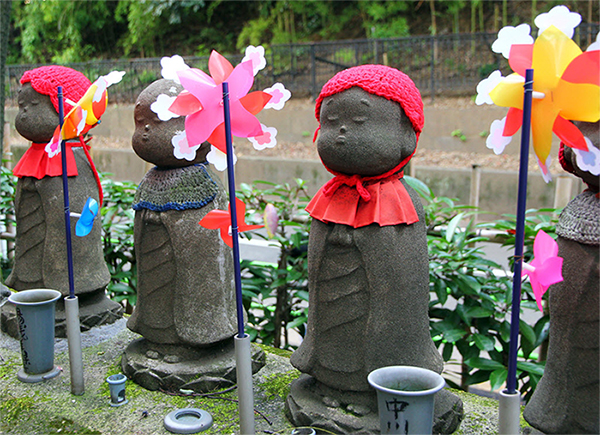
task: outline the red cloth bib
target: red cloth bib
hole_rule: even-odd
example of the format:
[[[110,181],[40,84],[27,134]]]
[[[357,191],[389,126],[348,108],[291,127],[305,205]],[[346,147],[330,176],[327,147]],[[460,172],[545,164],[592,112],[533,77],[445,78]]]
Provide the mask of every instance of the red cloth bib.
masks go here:
[[[49,157],[48,153],[44,150],[47,144],[37,143],[32,143],[17,164],[13,170],[13,174],[19,178],[28,176],[40,179],[46,176],[62,176],[62,171],[61,154],[59,153],[53,157]],[[84,141],[82,137],[79,137],[79,142],[65,142],[66,161],[67,165],[67,176],[77,176],[78,174],[76,163],[72,148],[75,147],[83,147],[84,151],[92,169],[99,191],[100,206],[103,201],[103,194],[99,176],[89,153],[89,146]]]
[[[27,176],[41,179],[46,176],[62,176],[61,154],[59,153],[51,158],[45,150],[46,144],[40,143],[32,143],[13,170],[13,174],[18,177],[22,177]],[[79,142],[66,142],[66,147],[67,175],[72,176],[78,175],[77,167],[72,149],[72,147],[79,147],[83,144]]]
[[[401,224],[412,224],[419,220],[411,198],[401,181],[404,173],[400,170],[406,163],[408,159],[389,172],[376,176],[368,177],[356,175],[350,176],[329,170],[336,176],[322,187],[309,203],[306,209],[312,217],[326,223],[336,223],[348,225],[357,228],[375,223],[383,226]]]

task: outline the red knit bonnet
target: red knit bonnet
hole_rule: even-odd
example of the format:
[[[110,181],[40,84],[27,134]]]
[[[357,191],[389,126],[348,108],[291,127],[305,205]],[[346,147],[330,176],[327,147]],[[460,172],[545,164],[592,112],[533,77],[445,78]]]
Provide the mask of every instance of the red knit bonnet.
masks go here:
[[[323,99],[330,96],[356,86],[361,88],[367,92],[399,103],[410,120],[416,135],[417,143],[424,124],[423,104],[420,93],[411,79],[405,74],[394,68],[382,65],[361,65],[344,70],[338,73],[324,85],[316,101],[315,116],[320,123],[320,110]]]
[[[51,66],[45,66],[30,70],[25,72],[20,81],[21,84],[30,83],[34,90],[41,94],[49,96],[58,114],[58,102],[57,87],[62,85],[65,99],[65,114],[72,106],[66,99],[76,102],[80,100],[91,85],[90,80],[81,73],[73,69],[63,66],[53,65]]]

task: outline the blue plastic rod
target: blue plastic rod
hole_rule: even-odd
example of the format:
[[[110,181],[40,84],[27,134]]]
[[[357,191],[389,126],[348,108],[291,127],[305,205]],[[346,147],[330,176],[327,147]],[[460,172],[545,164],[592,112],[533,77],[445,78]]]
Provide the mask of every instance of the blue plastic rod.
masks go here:
[[[69,289],[69,298],[75,298],[74,285],[73,258],[72,253],[71,230],[71,220],[69,200],[68,181],[67,167],[65,147],[65,143],[62,137],[62,132],[59,135],[59,142],[61,153],[62,176],[64,205],[66,241],[68,269]],[[64,121],[63,98],[63,91],[62,86],[58,86],[57,88],[59,112],[59,123],[61,131]]]
[[[239,245],[237,216],[235,188],[235,180],[233,154],[233,148],[231,130],[228,82],[222,82],[223,92],[224,121],[227,157],[228,186],[231,218],[231,234],[233,242],[233,252],[235,283],[238,330],[238,338],[244,338],[245,334],[243,313],[242,287],[241,280]]]
[[[517,387],[517,358],[519,334],[521,290],[525,219],[527,188],[529,145],[530,138],[533,79],[534,73],[533,69],[527,69],[525,77],[523,111],[523,120],[521,130],[521,137],[520,160],[516,225],[513,286],[509,354],[507,381],[507,392],[515,395]]]

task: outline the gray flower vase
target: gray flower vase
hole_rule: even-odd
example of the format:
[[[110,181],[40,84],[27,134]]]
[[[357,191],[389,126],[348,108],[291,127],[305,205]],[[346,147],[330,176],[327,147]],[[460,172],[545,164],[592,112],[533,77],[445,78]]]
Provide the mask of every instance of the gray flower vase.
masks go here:
[[[62,296],[58,290],[44,289],[33,289],[11,294],[8,299],[16,308],[20,339],[23,367],[16,375],[19,380],[26,383],[35,383],[50,379],[60,374],[61,370],[54,363],[55,303]]]

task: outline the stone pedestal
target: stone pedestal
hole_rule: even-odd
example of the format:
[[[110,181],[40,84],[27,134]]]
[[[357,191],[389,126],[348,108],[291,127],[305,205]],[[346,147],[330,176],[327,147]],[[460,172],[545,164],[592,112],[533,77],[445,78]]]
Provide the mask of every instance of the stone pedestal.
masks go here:
[[[191,390],[198,393],[204,393],[233,386],[236,382],[236,367],[233,338],[225,340],[208,347],[196,347],[181,345],[157,344],[141,338],[131,342],[125,350],[121,362],[122,371],[136,383],[149,390],[161,390],[177,393],[180,389]],[[265,354],[258,346],[252,345],[252,371],[256,374],[265,364]]]
[[[375,390],[368,392],[355,392],[343,391],[328,387],[309,375],[304,374],[291,384],[291,388],[285,404],[286,416],[296,426],[310,426],[320,428],[335,433],[368,434],[380,434],[380,424],[377,406],[377,398]],[[463,416],[463,408],[462,401],[456,396],[446,390],[442,390],[435,395],[433,434],[449,434],[454,432],[459,426]]]
[[[107,297],[103,289],[95,292],[81,295],[78,296],[79,302],[79,312],[81,331],[84,332],[89,330],[94,327],[113,323],[123,317],[123,306]],[[14,308],[11,304],[6,304],[2,307],[1,316],[2,331],[15,338],[19,337],[18,327]],[[57,301],[55,315],[55,336],[59,338],[66,338],[66,317],[63,297]]]

